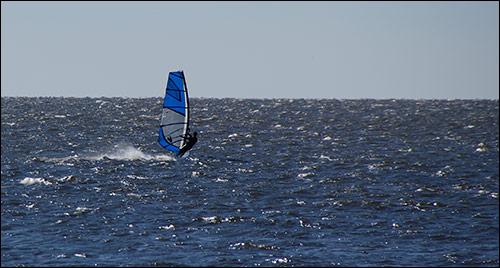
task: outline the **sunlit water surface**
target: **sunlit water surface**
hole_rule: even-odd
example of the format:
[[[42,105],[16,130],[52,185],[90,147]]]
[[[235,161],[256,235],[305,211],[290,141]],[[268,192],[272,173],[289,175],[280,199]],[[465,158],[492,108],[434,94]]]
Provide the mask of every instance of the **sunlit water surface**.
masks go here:
[[[179,159],[171,156],[156,143],[162,99],[98,98],[1,98],[1,266],[54,266],[78,265],[165,266],[392,266],[498,266],[499,262],[499,109],[498,100],[287,100],[192,99],[192,128],[200,133],[199,142],[186,157]]]

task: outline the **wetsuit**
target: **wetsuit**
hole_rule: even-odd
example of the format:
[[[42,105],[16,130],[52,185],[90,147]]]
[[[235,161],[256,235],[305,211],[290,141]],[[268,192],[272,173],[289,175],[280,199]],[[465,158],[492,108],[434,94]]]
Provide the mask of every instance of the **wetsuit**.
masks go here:
[[[187,134],[185,138],[186,143],[177,154],[177,156],[181,157],[189,150],[195,145],[198,139],[197,140],[197,135],[192,136],[189,134]]]

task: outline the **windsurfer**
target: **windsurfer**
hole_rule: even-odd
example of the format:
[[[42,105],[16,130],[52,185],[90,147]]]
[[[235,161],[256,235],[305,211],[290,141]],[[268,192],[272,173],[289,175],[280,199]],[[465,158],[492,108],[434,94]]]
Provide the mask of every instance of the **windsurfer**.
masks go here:
[[[180,150],[177,154],[177,156],[181,157],[196,144],[197,140],[197,132],[195,131],[192,136],[188,131],[185,136],[181,136],[184,138],[185,144]]]

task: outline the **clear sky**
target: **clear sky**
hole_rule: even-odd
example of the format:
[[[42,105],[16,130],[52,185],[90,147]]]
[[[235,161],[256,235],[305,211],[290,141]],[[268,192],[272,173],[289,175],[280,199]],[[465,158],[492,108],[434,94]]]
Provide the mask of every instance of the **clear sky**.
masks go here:
[[[499,2],[220,2],[1,2],[1,96],[163,97],[168,71],[184,69],[191,97],[274,98],[323,98],[356,99],[360,98],[461,99],[499,99]]]

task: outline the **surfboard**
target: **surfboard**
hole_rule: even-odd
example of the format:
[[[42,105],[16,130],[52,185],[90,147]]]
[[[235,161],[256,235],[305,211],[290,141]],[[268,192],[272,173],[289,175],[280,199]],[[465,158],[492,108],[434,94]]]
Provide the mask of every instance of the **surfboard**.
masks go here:
[[[161,146],[168,151],[177,154],[184,145],[184,138],[189,128],[189,101],[188,90],[185,77],[183,71],[177,71],[169,73],[164,97],[160,122],[158,141]]]

